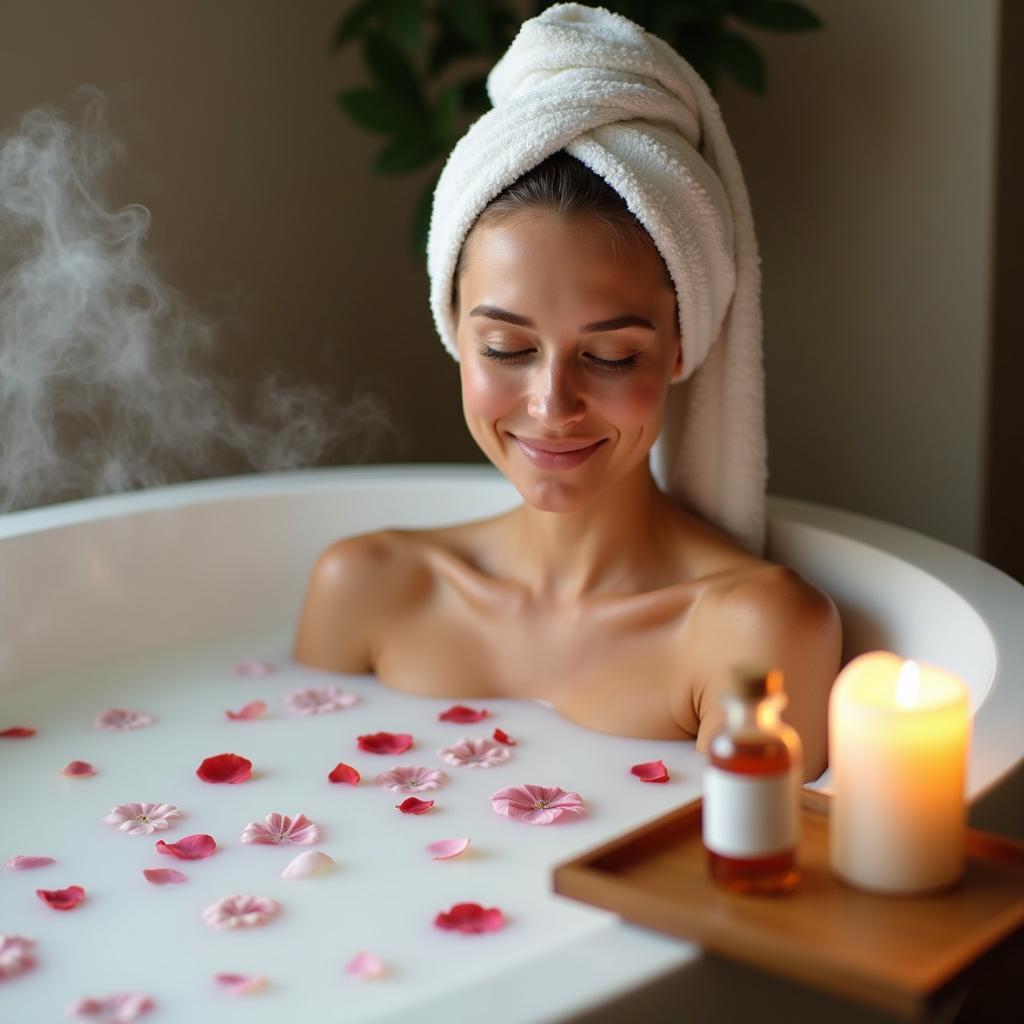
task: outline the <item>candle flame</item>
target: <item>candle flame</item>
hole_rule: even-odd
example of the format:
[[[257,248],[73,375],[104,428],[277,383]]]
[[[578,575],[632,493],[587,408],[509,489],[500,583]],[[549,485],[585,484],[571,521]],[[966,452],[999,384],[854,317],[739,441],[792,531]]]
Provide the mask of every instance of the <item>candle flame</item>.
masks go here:
[[[911,709],[917,702],[920,686],[920,673],[919,668],[914,660],[907,660],[903,665],[898,676],[895,694],[896,702],[902,707]]]

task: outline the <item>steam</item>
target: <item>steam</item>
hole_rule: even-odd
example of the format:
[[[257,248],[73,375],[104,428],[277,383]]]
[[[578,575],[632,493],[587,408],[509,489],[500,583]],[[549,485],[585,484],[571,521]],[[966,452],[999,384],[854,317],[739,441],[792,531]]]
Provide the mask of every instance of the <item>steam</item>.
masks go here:
[[[217,378],[204,362],[218,343],[214,324],[156,274],[143,248],[151,217],[142,205],[111,209],[103,195],[102,178],[122,149],[106,128],[104,96],[91,88],[81,123],[75,126],[50,105],[29,111],[15,131],[0,141],[0,512],[92,494],[113,493],[207,474],[215,459],[241,455],[249,466],[264,472],[312,465],[329,447],[342,440],[350,459],[366,458],[380,438],[393,429],[379,399],[364,393],[339,410],[326,393],[309,386],[289,386],[273,372],[260,383],[254,400],[257,412],[246,419],[237,410],[230,383]]]

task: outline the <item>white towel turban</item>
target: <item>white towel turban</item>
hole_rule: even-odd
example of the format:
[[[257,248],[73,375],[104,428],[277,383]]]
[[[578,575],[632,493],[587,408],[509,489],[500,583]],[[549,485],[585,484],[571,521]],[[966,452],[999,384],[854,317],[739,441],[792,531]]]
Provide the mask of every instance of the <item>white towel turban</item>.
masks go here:
[[[493,107],[475,122],[450,153],[435,190],[428,242],[431,309],[441,340],[457,359],[456,325],[451,308],[453,273],[463,243],[476,218],[491,199],[554,152],[564,150],[606,180],[649,233],[668,268],[676,288],[684,363],[682,380],[670,387],[664,425],[652,452],[652,469],[664,491],[756,554],[763,553],[767,478],[759,254],[743,174],[715,101],[703,80],[667,43],[620,15],[575,3],[562,3],[523,23],[511,45],[489,74],[487,88]]]

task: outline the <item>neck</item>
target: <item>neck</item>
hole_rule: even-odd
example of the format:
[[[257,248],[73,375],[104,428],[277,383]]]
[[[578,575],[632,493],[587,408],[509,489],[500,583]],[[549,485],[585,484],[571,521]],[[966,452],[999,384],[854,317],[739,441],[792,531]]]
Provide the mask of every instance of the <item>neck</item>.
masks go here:
[[[645,461],[633,474],[583,508],[569,512],[548,512],[526,505],[517,510],[511,523],[514,534],[514,549],[522,576],[529,580],[529,589],[537,602],[560,605],[574,605],[583,597],[599,593],[634,592],[645,575],[657,572],[662,539],[669,522],[679,514],[673,503],[660,492]]]

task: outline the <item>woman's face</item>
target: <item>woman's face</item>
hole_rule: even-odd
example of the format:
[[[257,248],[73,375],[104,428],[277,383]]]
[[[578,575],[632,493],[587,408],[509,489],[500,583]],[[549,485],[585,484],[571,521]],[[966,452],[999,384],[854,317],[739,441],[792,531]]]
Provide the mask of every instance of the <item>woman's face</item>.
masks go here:
[[[597,217],[566,217],[555,213],[533,212],[494,225],[480,224],[470,233],[459,290],[458,344],[464,415],[470,431],[485,455],[511,480],[527,503],[547,511],[569,511],[585,506],[644,464],[661,425],[667,387],[683,370],[674,292],[664,285],[664,268],[653,247],[617,240]]]

